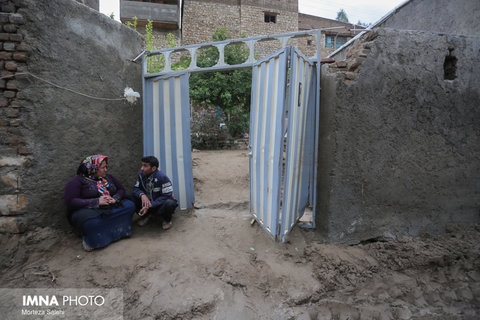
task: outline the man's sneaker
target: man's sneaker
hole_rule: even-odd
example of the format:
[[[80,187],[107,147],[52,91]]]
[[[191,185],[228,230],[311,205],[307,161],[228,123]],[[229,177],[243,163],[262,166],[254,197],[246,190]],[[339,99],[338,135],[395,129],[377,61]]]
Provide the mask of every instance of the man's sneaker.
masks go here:
[[[162,226],[163,230],[167,230],[171,228],[172,227],[172,223],[170,220],[169,222],[163,221]]]
[[[90,247],[85,241],[83,238],[82,243],[83,247],[85,251],[90,252],[94,250],[94,248]]]

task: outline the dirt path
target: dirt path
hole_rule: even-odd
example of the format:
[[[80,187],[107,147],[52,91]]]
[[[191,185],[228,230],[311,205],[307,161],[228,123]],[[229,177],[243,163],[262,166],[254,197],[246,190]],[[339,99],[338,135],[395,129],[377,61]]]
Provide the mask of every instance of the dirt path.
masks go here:
[[[480,225],[468,230],[458,230],[453,227],[442,237],[425,236],[350,246],[326,244],[312,231],[295,228],[286,244],[275,243],[257,224],[251,227],[248,209],[248,158],[245,151],[193,153],[198,208],[190,212],[178,212],[174,218],[174,228],[164,232],[159,225],[149,225],[143,228],[135,226],[132,237],[112,244],[106,248],[88,253],[83,251],[79,239],[72,233],[45,227],[24,235],[0,235],[2,247],[0,287],[51,287],[55,288],[90,287],[122,288],[124,293],[124,319],[420,319],[478,319],[480,315]]]
[[[223,151],[208,151],[194,152],[192,156],[194,180],[195,192],[195,207],[200,208],[229,208],[241,206],[247,209],[249,202],[249,163],[248,150],[227,150]]]

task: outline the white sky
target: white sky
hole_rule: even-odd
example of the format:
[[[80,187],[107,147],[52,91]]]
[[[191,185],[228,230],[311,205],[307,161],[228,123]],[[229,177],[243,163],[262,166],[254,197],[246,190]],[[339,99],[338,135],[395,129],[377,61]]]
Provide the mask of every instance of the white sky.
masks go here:
[[[119,0],[100,0],[99,3],[99,11],[104,14],[108,16],[113,12],[114,14],[115,20],[120,20],[119,7]]]
[[[359,20],[364,23],[374,23],[400,4],[406,2],[405,0],[299,0],[299,12],[318,16],[331,19],[336,19],[337,14],[342,8],[346,12],[350,23],[357,23]]]
[[[406,0],[299,0],[299,12],[318,16],[331,19],[335,19],[339,10],[344,9],[347,14],[350,23],[356,23],[359,21],[366,23],[373,23],[377,21],[387,13]],[[119,0],[100,0],[100,11],[108,16],[113,12],[116,20],[119,20]]]

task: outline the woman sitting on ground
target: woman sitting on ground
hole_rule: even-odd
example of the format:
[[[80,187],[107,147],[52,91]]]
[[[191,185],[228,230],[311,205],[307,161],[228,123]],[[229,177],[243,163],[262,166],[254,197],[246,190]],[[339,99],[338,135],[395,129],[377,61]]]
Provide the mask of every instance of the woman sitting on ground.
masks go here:
[[[131,235],[131,225],[132,219],[135,209],[135,204],[129,200],[123,200],[125,191],[120,181],[111,175],[107,174],[108,157],[101,155],[93,155],[83,159],[77,170],[77,176],[73,178],[66,184],[64,192],[64,200],[67,208],[68,220],[77,231],[80,232],[83,238],[83,247],[87,251],[106,246],[110,243],[124,237]]]

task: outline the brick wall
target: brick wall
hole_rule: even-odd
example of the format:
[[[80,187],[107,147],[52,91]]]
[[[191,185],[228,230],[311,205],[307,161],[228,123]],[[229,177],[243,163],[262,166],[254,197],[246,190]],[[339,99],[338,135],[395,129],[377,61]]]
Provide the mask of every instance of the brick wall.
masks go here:
[[[212,35],[215,30],[219,28],[229,28],[233,38],[241,37],[240,18],[240,8],[235,5],[215,3],[215,10],[212,10],[212,3],[208,2],[192,1],[186,1],[184,4],[184,10],[182,28],[182,45],[186,45],[207,42],[212,42]]]
[[[242,6],[241,10],[242,14],[242,32],[248,36],[252,36],[274,34],[293,32],[297,31],[297,27],[298,13],[284,10],[280,10],[273,8],[263,8],[256,6]],[[281,45],[278,41],[268,41],[266,42],[257,42],[256,45],[255,51],[257,58],[262,58],[282,48]],[[276,23],[264,23],[264,12],[267,11],[276,13]]]
[[[25,69],[29,50],[20,31],[25,23],[25,19],[23,15],[17,12],[19,8],[11,1],[3,1],[1,5],[0,20],[0,68],[1,72],[0,89],[0,148],[1,152],[0,161],[0,229],[13,233],[23,232],[25,228],[22,216],[28,200],[21,190],[22,182],[20,177],[29,161],[28,156],[31,152],[23,133],[27,126],[25,122],[26,112],[22,104],[22,94],[18,87],[16,72],[21,72]]]
[[[231,1],[186,1],[184,8],[182,39],[182,45],[213,41],[211,37],[216,29],[224,27],[229,29],[233,38],[238,38],[244,36],[248,37],[253,36],[292,32],[297,31],[298,25],[297,1],[288,0],[280,2],[264,1],[260,3],[251,1],[235,3]],[[280,43],[274,42],[266,42],[262,43],[257,43],[256,52],[258,57],[262,57],[280,48]],[[264,18],[265,11],[276,15],[276,23],[265,23]]]
[[[301,30],[307,30],[342,26],[346,29],[333,30],[328,33],[341,36],[351,39],[357,33],[350,31],[355,25],[324,18],[298,13],[298,1],[289,0],[279,1],[243,1],[221,0],[199,0],[195,1],[185,1],[182,28],[182,45],[186,45],[212,41],[211,36],[216,29],[223,27],[228,28],[234,38],[294,32]],[[313,36],[297,39],[291,39],[288,45],[294,45],[309,57],[315,54],[317,45]],[[261,58],[281,48],[281,44],[277,41],[271,41],[256,44],[256,58]],[[325,48],[325,33],[322,33],[321,45],[322,49],[321,56],[324,57],[333,52],[335,48]],[[266,23],[263,18],[266,12],[276,14],[276,23]]]

